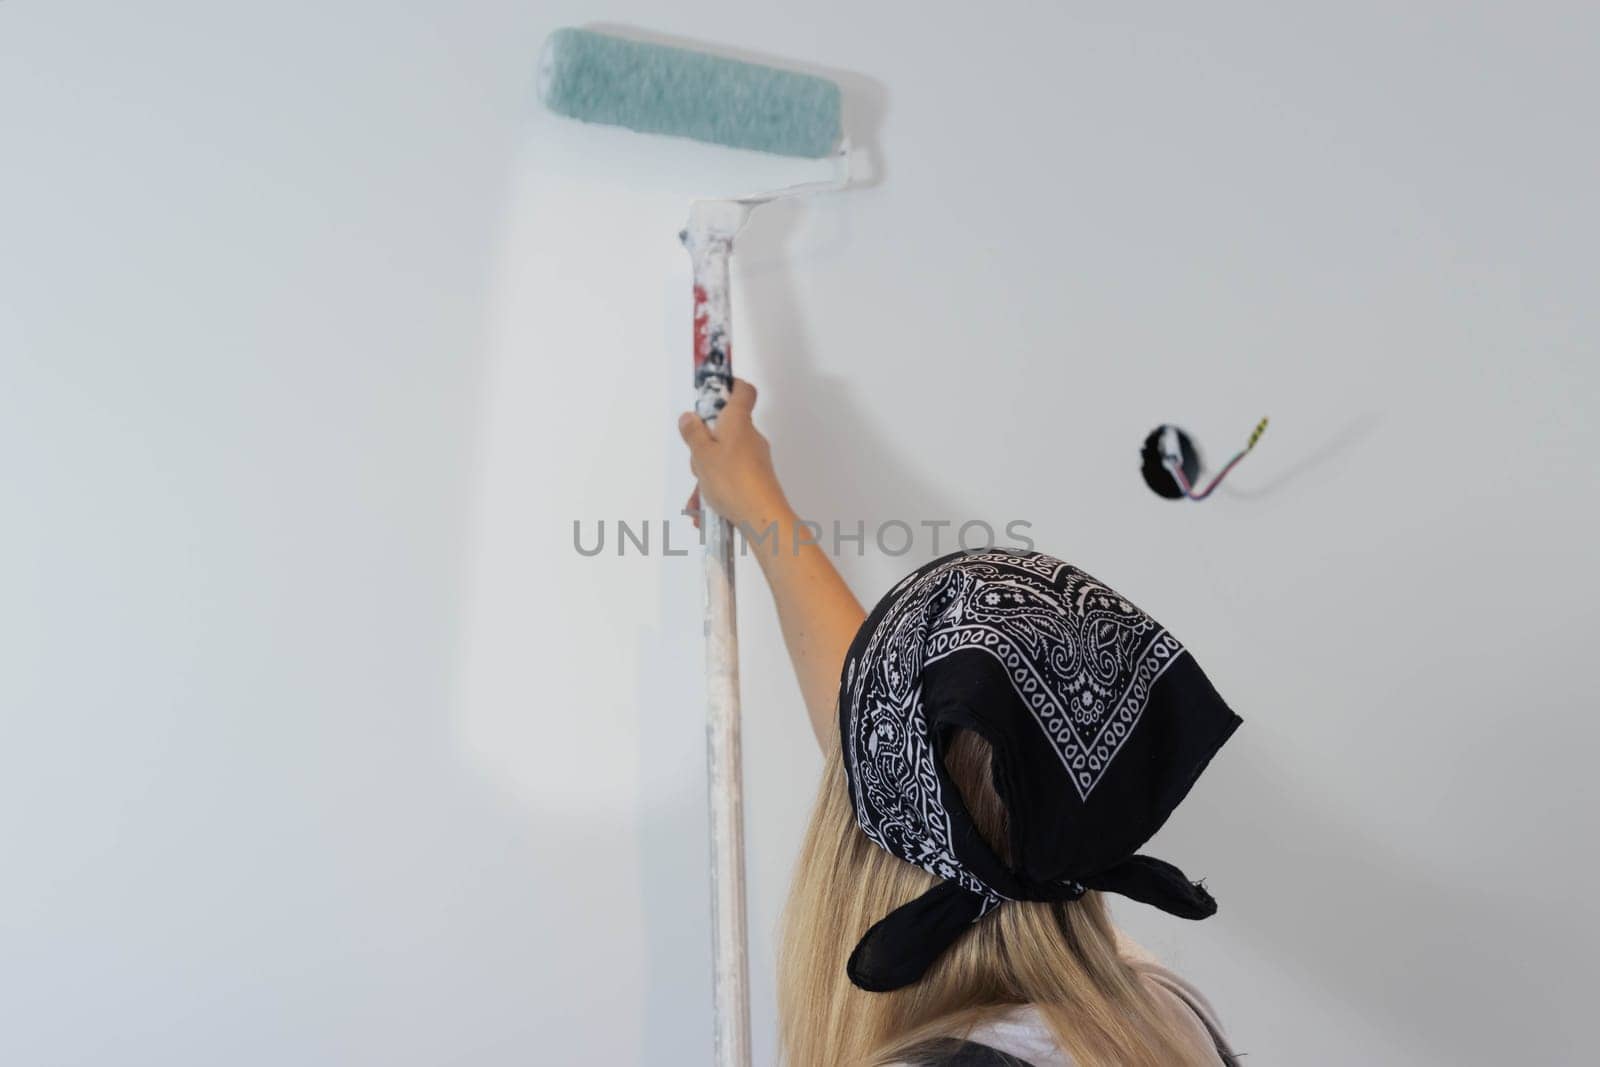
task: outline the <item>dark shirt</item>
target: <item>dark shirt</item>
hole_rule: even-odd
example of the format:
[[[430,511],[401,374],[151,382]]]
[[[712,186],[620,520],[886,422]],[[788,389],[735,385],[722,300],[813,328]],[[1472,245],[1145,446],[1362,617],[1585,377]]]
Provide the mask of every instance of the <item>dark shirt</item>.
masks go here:
[[[909,1052],[905,1061],[911,1067],[1034,1067],[1030,1063],[1014,1056],[979,1043],[951,1038],[942,1038],[919,1045]]]

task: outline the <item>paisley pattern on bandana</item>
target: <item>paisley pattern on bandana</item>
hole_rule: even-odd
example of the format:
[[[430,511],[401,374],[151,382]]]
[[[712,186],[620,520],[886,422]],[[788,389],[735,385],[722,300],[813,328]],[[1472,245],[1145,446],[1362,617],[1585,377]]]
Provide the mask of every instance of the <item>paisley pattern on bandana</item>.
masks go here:
[[[984,896],[986,912],[1003,898],[962,866],[952,848],[952,834],[922,703],[921,674],[927,665],[958,653],[982,653],[996,660],[1061,761],[1080,798],[1087,799],[1141,719],[1156,680],[1185,650],[1165,629],[1114,590],[1075,567],[1049,556],[999,550],[955,556],[904,580],[889,594],[895,600],[859,655],[847,663],[844,686],[849,708],[844,740],[857,821],[869,838],[898,857]]]

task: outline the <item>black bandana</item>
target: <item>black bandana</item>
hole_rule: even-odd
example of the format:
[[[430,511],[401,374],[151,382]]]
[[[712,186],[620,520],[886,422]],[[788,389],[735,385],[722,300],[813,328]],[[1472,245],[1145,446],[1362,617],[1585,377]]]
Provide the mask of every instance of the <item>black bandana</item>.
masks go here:
[[[970,925],[1005,900],[1073,900],[1089,889],[1120,893],[1185,918],[1205,918],[1217,909],[1212,896],[1168,863],[1134,854],[1159,828],[1239,722],[1180,643],[1159,624],[1111,588],[1066,563],[1040,553],[998,550],[948,555],[919,569],[895,586],[874,609],[851,644],[843,674],[839,703],[844,763],[858,824],[876,845],[946,880],[873,925],[850,956],[848,976],[860,988],[885,992],[914,982]],[[993,784],[1007,807],[1013,867],[1005,867],[976,830],[944,766],[944,749],[958,729],[973,729],[993,747]]]

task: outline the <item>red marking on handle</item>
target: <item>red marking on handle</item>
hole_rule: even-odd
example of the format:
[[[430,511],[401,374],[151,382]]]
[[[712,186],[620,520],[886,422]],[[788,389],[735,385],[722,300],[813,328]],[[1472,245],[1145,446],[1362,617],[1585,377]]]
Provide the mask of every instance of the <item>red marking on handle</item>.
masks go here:
[[[703,286],[696,284],[693,289],[694,301],[694,317],[693,321],[694,337],[694,365],[697,372],[709,355],[708,314],[706,309],[707,295]]]

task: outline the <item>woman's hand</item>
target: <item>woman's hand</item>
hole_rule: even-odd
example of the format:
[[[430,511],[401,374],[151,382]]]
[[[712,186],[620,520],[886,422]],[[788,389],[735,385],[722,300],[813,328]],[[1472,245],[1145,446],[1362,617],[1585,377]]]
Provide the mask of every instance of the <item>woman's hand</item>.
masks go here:
[[[866,614],[819,545],[815,528],[808,530],[790,508],[775,473],[767,440],[750,421],[757,391],[747,381],[736,379],[728,402],[711,430],[692,411],[681,416],[678,427],[691,452],[690,466],[700,483],[689,503],[691,513],[697,512],[700,496],[721,516],[743,526],[751,537],[764,540],[753,552],[772,591],[785,641],[806,704],[812,727],[825,753],[839,744],[837,697],[841,671],[849,645]]]
[[[679,430],[690,451],[690,466],[699,483],[686,507],[699,527],[699,506],[702,501],[724,518],[757,531],[790,515],[790,508],[776,476],[767,439],[753,426],[752,411],[758,394],[753,385],[742,379],[735,379],[727,404],[719,414],[714,428],[709,427],[693,412],[684,412],[679,419]]]

